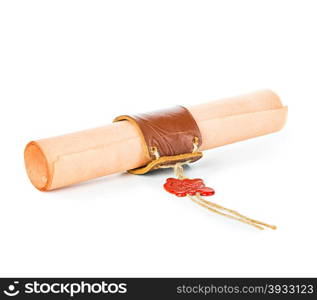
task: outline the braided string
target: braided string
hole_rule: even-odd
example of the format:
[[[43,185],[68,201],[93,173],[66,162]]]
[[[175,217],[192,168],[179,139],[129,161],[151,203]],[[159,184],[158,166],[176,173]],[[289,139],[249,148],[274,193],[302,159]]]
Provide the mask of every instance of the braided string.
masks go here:
[[[252,226],[258,229],[263,230],[265,226],[272,229],[276,229],[278,227],[253,219],[252,219],[241,214],[234,210],[226,208],[220,205],[205,199],[198,193],[194,196],[187,194],[187,197],[194,202],[199,205],[217,214],[236,220]],[[175,175],[179,179],[185,179],[184,172],[182,165],[186,163],[177,163],[173,166]]]
[[[247,224],[256,228],[262,230],[266,227],[275,230],[277,227],[245,216],[236,211],[222,206],[216,203],[209,201],[205,199],[197,192],[195,196],[187,194],[188,198],[197,204],[215,213],[238,221]],[[181,179],[186,179],[184,172],[183,165],[188,164],[190,161],[181,162],[171,165],[163,165],[159,168],[173,168],[176,178]],[[193,141],[193,152],[198,151],[198,139],[196,136]],[[156,148],[152,147],[152,152],[156,159],[160,156]]]

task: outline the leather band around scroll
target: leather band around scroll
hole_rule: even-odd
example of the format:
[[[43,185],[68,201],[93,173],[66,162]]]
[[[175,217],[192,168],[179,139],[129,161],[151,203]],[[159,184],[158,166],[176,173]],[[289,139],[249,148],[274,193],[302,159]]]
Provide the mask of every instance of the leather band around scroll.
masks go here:
[[[181,163],[188,163],[196,161],[202,157],[202,152],[197,151],[202,142],[201,133],[195,120],[189,111],[184,107],[180,106],[176,106],[171,108],[152,112],[134,115],[121,115],[114,119],[114,122],[126,120],[135,126],[143,140],[143,148],[150,161],[148,164],[139,168],[128,170],[129,173],[136,174],[144,174],[152,170]]]
[[[122,115],[114,119],[114,122],[126,120],[133,124],[139,133],[143,141],[143,148],[150,162],[146,165],[138,168],[128,170],[129,173],[136,174],[144,174],[152,170],[160,168],[174,168],[175,178],[167,178],[164,187],[166,191],[180,197],[186,196],[199,205],[215,213],[250,225],[261,230],[265,227],[276,229],[276,226],[252,219],[241,214],[234,210],[222,206],[218,204],[205,199],[203,196],[213,196],[215,193],[214,189],[206,186],[203,180],[199,178],[192,179],[185,177],[182,165],[199,160],[202,156],[202,152],[197,151],[202,143],[201,133],[195,120],[189,111],[185,108],[180,106],[167,109],[148,113],[133,115]]]
[[[215,190],[205,184],[201,178],[188,178],[182,165],[201,159],[202,153],[198,150],[205,150],[254,137],[278,131],[282,128],[286,120],[287,112],[287,107],[283,106],[278,96],[273,91],[258,91],[258,92],[194,106],[187,109],[181,106],[144,114],[119,116],[114,121],[128,120],[123,122],[83,131],[31,142],[27,144],[24,154],[26,170],[29,177],[34,186],[42,191],[48,191],[102,176],[128,170],[133,174],[144,174],[151,170],[162,168],[172,168],[175,176],[167,178],[163,186],[166,191],[178,197],[185,197],[214,213],[248,224],[259,229],[267,227],[274,229],[277,227],[247,217],[234,210],[222,206],[204,198],[215,196]]]

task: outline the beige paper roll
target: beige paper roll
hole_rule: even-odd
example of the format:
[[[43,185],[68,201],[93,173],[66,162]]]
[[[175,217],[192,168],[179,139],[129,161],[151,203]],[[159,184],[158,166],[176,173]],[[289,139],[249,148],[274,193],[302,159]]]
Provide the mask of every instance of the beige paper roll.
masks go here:
[[[27,173],[33,185],[40,190],[44,191],[51,190],[98,177],[139,167],[148,163],[146,156],[143,151],[140,137],[134,127],[126,120],[97,128],[31,142],[26,146],[24,156]],[[205,150],[254,137],[278,131],[285,125],[287,114],[287,107],[283,106],[278,96],[270,90],[264,90],[237,97],[228,98],[195,106],[188,108],[194,117],[201,132],[203,141],[200,150]],[[120,114],[125,112],[117,112]]]

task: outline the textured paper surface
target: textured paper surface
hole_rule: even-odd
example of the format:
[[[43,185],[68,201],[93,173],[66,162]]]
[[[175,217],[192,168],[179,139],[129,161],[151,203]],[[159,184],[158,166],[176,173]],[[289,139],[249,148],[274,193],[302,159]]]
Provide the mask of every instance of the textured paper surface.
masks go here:
[[[51,138],[30,142],[25,148],[25,163],[28,176],[35,187],[41,190],[51,190],[98,177],[139,167],[149,162],[142,146],[142,141],[136,129],[127,121],[122,121],[97,128]],[[278,131],[284,126],[287,116],[287,107],[283,106],[278,96],[269,90],[265,90],[244,95],[206,103],[188,108],[194,117],[201,132],[203,142],[199,150],[205,150]]]

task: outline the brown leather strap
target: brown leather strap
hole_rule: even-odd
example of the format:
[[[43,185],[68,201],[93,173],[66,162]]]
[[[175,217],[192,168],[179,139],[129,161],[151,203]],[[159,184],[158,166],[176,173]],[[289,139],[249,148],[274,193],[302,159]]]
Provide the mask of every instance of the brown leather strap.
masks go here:
[[[118,117],[113,121],[127,120],[131,122],[137,129],[144,140],[144,149],[146,152],[148,157],[152,162],[155,161],[159,158],[161,158],[160,163],[166,164],[171,162],[184,161],[185,158],[191,161],[197,160],[201,157],[201,153],[197,151],[202,141],[200,132],[195,120],[189,111],[185,108],[181,106],[176,106],[171,108],[152,112],[134,115],[123,115]],[[158,164],[153,163],[154,168],[159,168]]]

